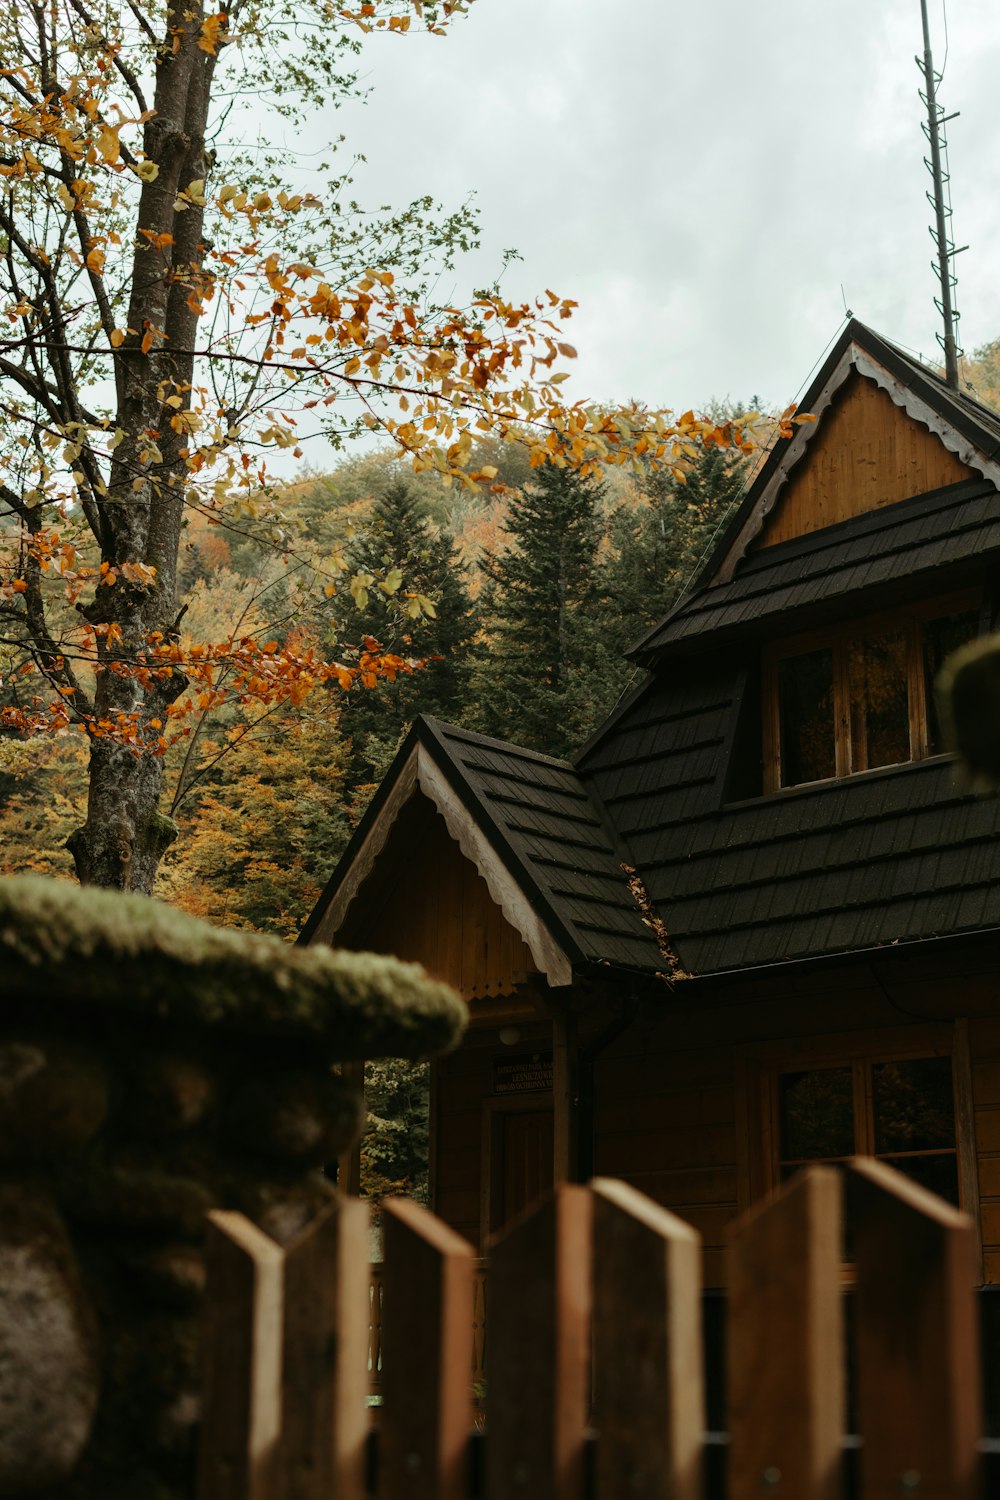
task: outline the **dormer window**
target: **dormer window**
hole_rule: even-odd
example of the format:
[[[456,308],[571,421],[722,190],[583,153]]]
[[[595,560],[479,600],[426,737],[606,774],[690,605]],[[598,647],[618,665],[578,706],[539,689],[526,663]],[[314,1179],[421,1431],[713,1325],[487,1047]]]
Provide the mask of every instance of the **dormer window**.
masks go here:
[[[978,634],[979,600],[976,594],[963,594],[790,639],[767,649],[764,659],[764,788],[767,792],[925,758],[943,751],[932,685],[945,657]]]

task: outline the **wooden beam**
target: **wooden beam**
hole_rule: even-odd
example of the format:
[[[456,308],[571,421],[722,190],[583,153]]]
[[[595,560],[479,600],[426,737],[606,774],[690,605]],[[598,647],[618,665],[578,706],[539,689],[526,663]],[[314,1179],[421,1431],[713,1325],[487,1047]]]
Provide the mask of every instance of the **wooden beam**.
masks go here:
[[[283,1251],[273,1240],[238,1212],[210,1212],[206,1248],[207,1289],[205,1299],[206,1366],[197,1491],[199,1500],[279,1500],[278,1468],[281,1421]]]
[[[840,1447],[844,1426],[843,1338],[840,1281],[841,1237],[841,1179],[834,1169],[814,1166],[799,1174],[776,1195],[747,1213],[733,1228],[727,1257],[729,1310],[727,1358],[730,1500],[756,1500],[768,1492],[783,1500],[838,1500],[842,1492]]]
[[[474,1252],[471,1246],[420,1205],[405,1199],[387,1199],[383,1206],[385,1242],[383,1314],[383,1399],[378,1494],[384,1500],[467,1500],[468,1443],[472,1425],[472,1378],[474,1286]]]
[[[624,1183],[598,1177],[593,1184],[593,1323],[595,1425],[600,1435],[597,1447],[596,1500],[700,1500],[703,1433],[705,1425],[700,1286],[700,1238],[688,1225]]]
[[[575,1181],[577,1176],[577,1090],[576,1077],[578,1044],[576,1015],[566,1012],[553,1014],[552,1025],[553,1068],[553,1185]]]
[[[849,1171],[857,1274],[856,1315],[858,1411],[862,1440],[861,1473],[864,1500],[894,1500],[908,1492],[934,1500],[979,1500],[981,1493],[978,1445],[982,1415],[975,1278],[975,1237],[972,1219],[878,1161],[857,1158]]]
[[[337,1158],[337,1184],[340,1191],[346,1195],[356,1197],[361,1193],[361,1136]],[[362,1099],[362,1135],[367,1121],[365,1095],[365,1065],[363,1059],[340,1064],[341,1076],[356,1088]]]
[[[489,1436],[486,1455],[486,1493],[489,1500],[581,1500],[590,1385],[589,1356],[591,1273],[591,1194],[583,1187],[564,1184],[545,1202],[501,1237],[491,1256],[488,1367]]]
[[[281,1500],[366,1500],[366,1474],[369,1311],[368,1206],[365,1201],[340,1197],[285,1247],[284,1280]]]

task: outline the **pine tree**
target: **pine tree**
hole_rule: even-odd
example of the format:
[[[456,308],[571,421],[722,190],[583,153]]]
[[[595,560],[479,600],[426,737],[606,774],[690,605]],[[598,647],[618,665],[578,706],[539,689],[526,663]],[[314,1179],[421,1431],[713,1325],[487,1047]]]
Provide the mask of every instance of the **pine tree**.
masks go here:
[[[729,514],[744,483],[745,465],[718,449],[708,449],[699,456],[682,483],[664,468],[647,471],[639,485],[645,505],[618,507],[609,519],[609,551],[601,570],[601,591],[607,602],[604,630],[606,645],[617,656],[668,612],[697,569]]]
[[[423,668],[370,689],[351,690],[341,708],[341,726],[352,742],[347,779],[368,784],[379,779],[414,717],[420,712],[446,719],[461,718],[467,703],[477,627],[476,614],[466,586],[465,570],[451,539],[434,527],[427,515],[425,502],[406,481],[393,480],[375,502],[370,520],[348,548],[347,561],[351,574],[371,575],[369,587],[344,595],[345,606],[335,622],[342,641],[359,642],[366,636],[373,636],[388,650],[427,662]],[[396,569],[403,576],[399,589],[390,593],[380,586]]]
[[[490,639],[488,656],[477,676],[476,725],[486,732],[553,755],[564,755],[580,741],[593,718],[595,699],[595,660],[594,613],[598,601],[595,560],[600,534],[597,508],[603,496],[603,484],[576,472],[547,465],[537,470],[528,486],[514,496],[502,528],[511,545],[497,556],[481,563],[488,582],[484,590],[484,614]]]

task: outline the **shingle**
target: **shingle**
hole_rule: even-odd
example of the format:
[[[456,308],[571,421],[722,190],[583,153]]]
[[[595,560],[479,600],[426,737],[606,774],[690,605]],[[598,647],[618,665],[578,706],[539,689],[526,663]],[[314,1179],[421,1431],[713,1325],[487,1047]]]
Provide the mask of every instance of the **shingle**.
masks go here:
[[[734,630],[752,621],[758,624],[810,604],[863,591],[915,571],[956,563],[1000,546],[1000,504],[994,486],[984,479],[888,506],[868,516],[764,549],[744,560],[733,580],[692,595],[642,643],[643,660],[673,643],[697,637],[701,646],[713,632]]]

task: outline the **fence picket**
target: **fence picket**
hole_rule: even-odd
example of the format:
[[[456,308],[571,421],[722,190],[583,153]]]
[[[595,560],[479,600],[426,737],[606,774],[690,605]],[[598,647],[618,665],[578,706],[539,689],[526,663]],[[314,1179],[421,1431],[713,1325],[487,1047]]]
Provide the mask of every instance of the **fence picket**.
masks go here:
[[[490,1335],[487,1386],[486,1494],[489,1500],[579,1500],[582,1495],[585,1438],[589,1399],[589,1366],[591,1195],[585,1187],[560,1185],[552,1196],[505,1233],[492,1251],[490,1279]]]
[[[366,1463],[369,1322],[368,1205],[362,1200],[341,1197],[285,1247],[281,1464],[281,1500],[364,1500],[366,1492]]]
[[[277,1473],[281,1415],[282,1248],[239,1213],[219,1211],[210,1213],[206,1247],[207,1281],[205,1328],[206,1347],[203,1415],[198,1478],[198,1500],[278,1500]]]
[[[599,1178],[593,1181],[593,1296],[594,1412],[597,1431],[596,1500],[616,1500],[625,1493],[633,1500],[699,1500],[704,1422],[704,1389],[700,1319],[700,1236],[688,1225],[624,1183]]]
[[[775,1196],[743,1216],[733,1228],[728,1249],[729,1317],[727,1347],[730,1500],[759,1500],[763,1494],[786,1500],[835,1500],[841,1494],[841,1440],[844,1429],[844,1351],[840,1279],[842,1225],[840,1176],[833,1168],[813,1167],[799,1174]]]
[[[862,1489],[865,1500],[896,1500],[909,1493],[916,1500],[971,1500],[980,1494],[978,1440],[982,1413],[975,1299],[975,1238],[972,1220],[880,1162],[859,1159],[852,1164],[850,1183],[857,1271],[857,1360]]]
[[[473,1276],[475,1259],[473,1247],[425,1209],[406,1199],[391,1199],[384,1202],[384,1361],[382,1384],[384,1404],[380,1436],[379,1500],[466,1500],[468,1492],[468,1447],[472,1424]]]

